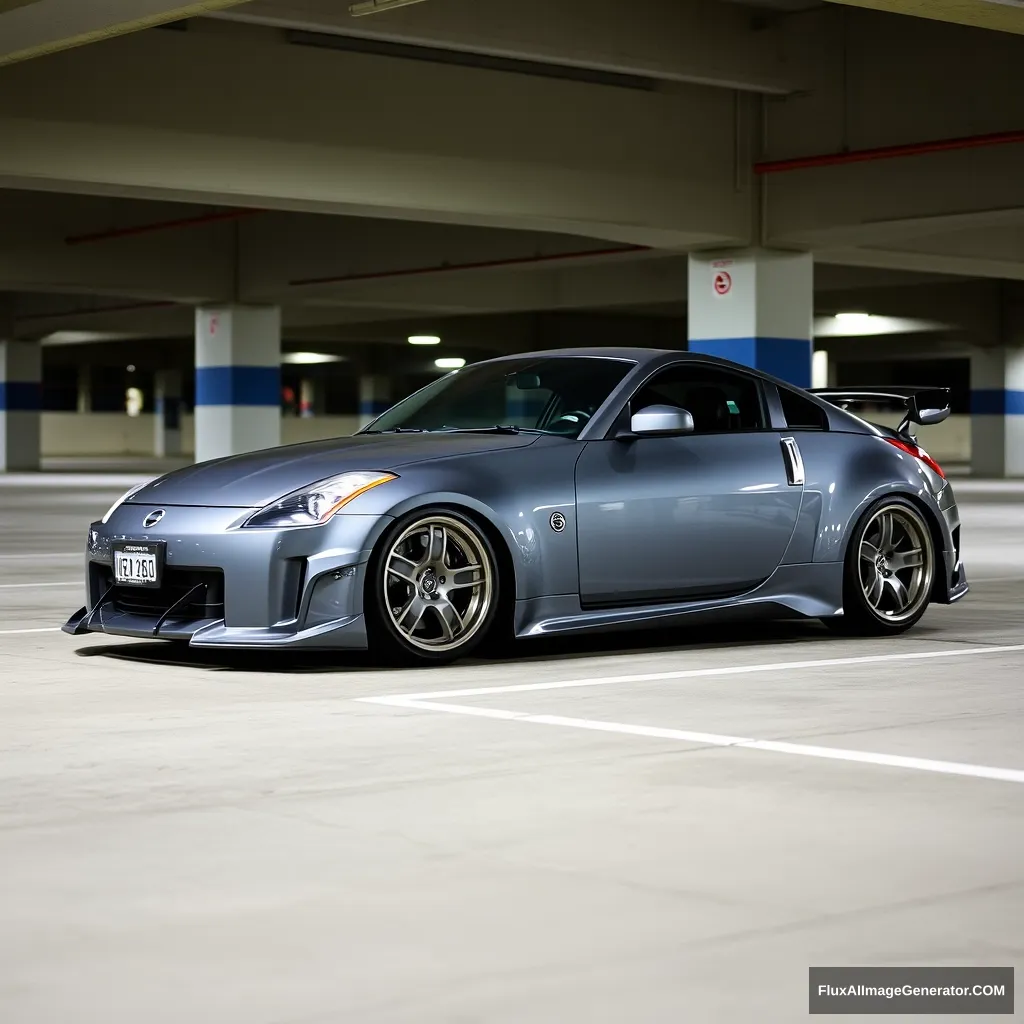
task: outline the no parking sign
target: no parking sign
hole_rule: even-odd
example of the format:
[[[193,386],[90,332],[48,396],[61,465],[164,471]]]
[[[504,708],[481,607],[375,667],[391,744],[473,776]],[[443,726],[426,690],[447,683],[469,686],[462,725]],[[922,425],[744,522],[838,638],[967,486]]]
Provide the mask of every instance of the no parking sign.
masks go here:
[[[726,296],[731,290],[733,284],[731,275],[726,268],[732,266],[733,260],[715,260],[711,265],[713,280],[713,289],[715,294],[719,296]]]

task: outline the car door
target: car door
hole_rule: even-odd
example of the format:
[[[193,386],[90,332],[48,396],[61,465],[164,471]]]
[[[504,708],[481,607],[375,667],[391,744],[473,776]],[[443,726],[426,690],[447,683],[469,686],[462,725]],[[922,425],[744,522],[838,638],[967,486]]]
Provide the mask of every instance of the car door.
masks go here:
[[[694,433],[677,436],[648,436],[629,440],[607,439],[588,442],[576,466],[580,598],[585,606],[665,602],[730,596],[752,588],[770,576],[782,561],[797,523],[803,492],[798,449],[777,431],[772,430],[760,381],[756,377],[696,362],[674,364],[658,372],[630,398],[612,434],[628,425],[631,414],[654,403],[688,409],[694,420]]]

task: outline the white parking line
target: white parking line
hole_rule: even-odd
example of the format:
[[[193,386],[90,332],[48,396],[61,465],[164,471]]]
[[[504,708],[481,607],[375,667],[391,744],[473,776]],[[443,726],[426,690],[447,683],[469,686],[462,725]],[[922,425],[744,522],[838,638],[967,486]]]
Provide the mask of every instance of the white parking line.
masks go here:
[[[0,635],[28,634],[37,633],[43,633],[61,631],[61,627],[44,627],[41,628],[7,629],[0,630]]]
[[[785,671],[888,662],[973,656],[1024,651],[1024,644],[949,650],[721,667],[493,687],[479,687],[453,691],[357,698],[361,702],[410,709],[680,741],[704,746],[735,748],[824,759],[845,761],[1024,784],[1024,770],[768,740],[652,726],[647,726],[446,703],[445,698],[535,691],[715,676]]]
[[[46,587],[84,586],[84,580],[77,580],[75,581],[45,582],[26,583],[0,584],[0,589],[12,589]]]
[[[417,693],[398,694],[357,700],[376,703],[403,703],[408,700],[424,700],[558,689],[717,676],[810,669],[911,660],[926,660],[1024,651],[1024,644],[937,650],[797,661],[734,666],[697,668],[653,673],[588,678],[571,680]]]

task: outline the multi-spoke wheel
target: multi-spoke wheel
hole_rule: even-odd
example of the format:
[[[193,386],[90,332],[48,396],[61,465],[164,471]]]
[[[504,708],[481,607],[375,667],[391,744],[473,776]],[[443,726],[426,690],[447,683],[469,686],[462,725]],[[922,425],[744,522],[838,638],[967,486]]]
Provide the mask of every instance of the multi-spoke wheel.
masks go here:
[[[881,634],[902,632],[916,623],[927,608],[933,587],[935,566],[934,546],[928,525],[914,505],[901,497],[884,500],[868,512],[851,537],[845,568],[843,631],[849,632]]]
[[[483,639],[496,611],[498,591],[497,564],[490,544],[476,525],[459,514],[446,510],[425,510],[399,522],[386,537],[374,566],[376,607],[368,609],[378,645],[411,660],[441,662],[464,656]]]

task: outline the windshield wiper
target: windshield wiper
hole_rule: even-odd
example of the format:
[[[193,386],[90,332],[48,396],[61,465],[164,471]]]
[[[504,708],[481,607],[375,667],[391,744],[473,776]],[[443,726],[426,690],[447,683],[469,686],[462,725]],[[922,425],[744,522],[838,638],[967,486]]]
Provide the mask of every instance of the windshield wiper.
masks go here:
[[[521,432],[534,432],[526,428],[522,428],[517,425],[507,424],[506,425],[498,424],[498,425],[478,427],[466,428],[442,427],[442,431],[449,432],[490,433],[515,435]]]
[[[359,433],[366,434],[402,433],[425,432],[425,428],[411,427],[397,427],[384,430],[363,430]]]

